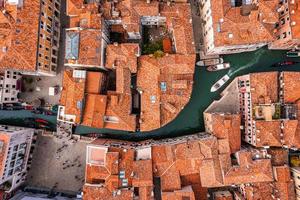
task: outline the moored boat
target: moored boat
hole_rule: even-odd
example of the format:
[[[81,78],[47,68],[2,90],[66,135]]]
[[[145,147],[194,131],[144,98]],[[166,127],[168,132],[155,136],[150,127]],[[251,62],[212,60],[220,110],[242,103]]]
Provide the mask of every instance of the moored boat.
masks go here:
[[[300,51],[290,51],[288,52],[287,53],[287,57],[300,57]]]
[[[300,62],[292,61],[281,61],[283,62],[279,62],[273,65],[275,67],[280,67],[285,66],[294,65]]]
[[[213,92],[214,92],[221,88],[230,78],[227,74],[225,75],[212,86],[210,91]]]
[[[217,71],[230,68],[230,64],[228,63],[221,63],[223,64],[212,65],[207,67],[207,71],[213,72],[211,71]]]
[[[224,62],[223,58],[210,58],[212,59],[207,59],[198,61],[196,64],[198,66],[207,66],[221,64]]]

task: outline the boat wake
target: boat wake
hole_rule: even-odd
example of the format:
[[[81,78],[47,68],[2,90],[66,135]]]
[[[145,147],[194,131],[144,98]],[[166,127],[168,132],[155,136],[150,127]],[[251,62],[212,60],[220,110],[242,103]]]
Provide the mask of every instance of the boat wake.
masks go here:
[[[235,75],[237,73],[244,70],[249,68],[251,67],[260,60],[260,58],[268,51],[264,48],[262,48],[260,49],[253,54],[255,55],[252,60],[245,65],[238,67],[235,71],[231,70],[234,68],[232,68],[229,70],[227,75],[231,77]]]

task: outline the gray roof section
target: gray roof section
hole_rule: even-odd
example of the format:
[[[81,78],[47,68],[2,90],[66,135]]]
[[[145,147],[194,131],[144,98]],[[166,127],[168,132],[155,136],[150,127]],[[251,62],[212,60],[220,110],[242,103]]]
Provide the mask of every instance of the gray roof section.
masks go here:
[[[65,58],[68,59],[78,59],[79,49],[79,33],[77,32],[67,32],[66,35],[66,47]]]

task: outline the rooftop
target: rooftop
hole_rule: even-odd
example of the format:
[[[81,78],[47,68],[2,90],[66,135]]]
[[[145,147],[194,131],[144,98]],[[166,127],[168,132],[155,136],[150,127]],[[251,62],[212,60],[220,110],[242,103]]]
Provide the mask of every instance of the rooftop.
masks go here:
[[[184,3],[167,5],[156,1],[147,2],[140,0],[124,0],[111,4],[107,2],[96,3],[95,1],[69,0],[67,12],[71,19],[70,27],[67,32],[66,41],[66,53],[67,65],[73,67],[99,67],[107,71],[107,91],[102,93],[107,97],[91,95],[86,98],[91,101],[86,103],[89,114],[83,115],[90,119],[83,124],[99,128],[105,128],[134,131],[138,130],[147,131],[159,128],[173,120],[188,102],[192,91],[194,70],[196,57],[193,36],[190,4]],[[141,34],[142,27],[150,24],[155,21],[168,30],[168,37],[172,38],[171,47],[177,53],[173,54],[163,53],[159,59],[154,54],[141,56],[141,51],[138,39],[132,40],[133,36]],[[110,30],[118,32],[120,28],[125,36],[121,44],[115,43],[109,44]],[[106,102],[105,106],[96,105],[98,111],[92,112],[97,98],[101,99],[101,102]],[[95,116],[103,118],[105,122],[92,122]]]
[[[276,103],[279,101],[278,96],[278,80],[278,72],[265,72],[261,73],[258,73],[250,74],[251,94],[252,105],[253,104],[265,104]]]
[[[1,50],[0,55],[0,70],[4,70],[8,68],[23,71],[36,71],[37,63],[37,56],[38,36],[37,34],[39,25],[40,5],[40,0],[25,0],[22,9],[18,9],[16,5],[6,3],[4,10],[7,12],[1,12],[0,15],[1,30],[0,33],[1,40],[0,45]]]
[[[240,114],[234,114],[214,113],[205,113],[204,115],[207,120],[205,127],[206,127],[206,131],[216,136],[217,138],[222,139],[228,139],[231,151],[233,153],[239,150],[241,145],[241,133],[240,128],[241,122],[241,118]]]
[[[162,199],[169,199],[185,197],[189,196],[192,199],[201,199],[206,196],[207,192],[203,187],[214,187],[229,186],[233,184],[268,182],[273,181],[273,176],[271,164],[271,160],[263,157],[259,159],[252,159],[259,151],[250,149],[246,150],[240,150],[235,154],[237,162],[235,165],[232,160],[228,139],[218,139],[214,136],[206,135],[201,136],[196,134],[189,136],[176,138],[170,141],[127,142],[114,140],[98,139],[87,147],[95,150],[96,156],[91,156],[95,162],[91,163],[88,158],[86,169],[86,178],[85,191],[84,195],[89,196],[94,195],[100,191],[105,192],[110,196],[114,195],[114,191],[118,194],[128,188],[126,191],[149,191],[145,193],[150,195],[154,185],[161,190]],[[137,159],[136,154],[146,148],[149,155],[141,159]],[[87,188],[94,188],[94,191],[87,191]],[[153,180],[159,178],[159,184]],[[92,154],[88,153],[87,157]]]
[[[106,79],[106,74],[101,72],[95,72],[80,70],[65,70],[63,81],[63,88],[60,101],[60,104],[65,107],[64,115],[75,115],[75,123],[98,128],[108,128],[124,130],[134,131],[136,127],[135,123],[136,123],[135,115],[131,115],[131,95],[124,93],[118,93],[114,91],[106,91],[107,80]],[[130,78],[130,75],[124,73],[119,73],[117,70],[117,76],[121,75],[121,77]],[[82,76],[75,75],[77,73],[81,74]],[[124,84],[129,87],[130,87],[130,84]]]
[[[277,0],[263,0],[256,4],[245,5],[236,7],[231,5],[231,1],[221,0],[211,0],[212,15],[215,44],[214,42],[215,47],[222,46],[238,45],[260,43],[266,43],[272,41],[274,37],[273,31],[275,27],[273,26],[278,20],[277,8],[278,2]]]
[[[189,101],[192,91],[195,55],[188,55],[170,54],[158,59],[146,55],[139,58],[140,65],[137,74],[137,86],[142,91],[141,98],[141,122],[140,127],[141,131],[147,131],[159,128],[172,121]]]

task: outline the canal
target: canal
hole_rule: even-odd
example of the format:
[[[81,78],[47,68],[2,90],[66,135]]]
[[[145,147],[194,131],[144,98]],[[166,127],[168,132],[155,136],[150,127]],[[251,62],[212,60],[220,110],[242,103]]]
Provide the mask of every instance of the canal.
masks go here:
[[[241,75],[255,72],[274,71],[300,71],[300,63],[293,66],[279,67],[272,67],[273,64],[287,59],[286,55],[286,51],[271,51],[266,48],[262,48],[257,51],[224,56],[224,62],[231,62],[231,69],[217,72],[207,72],[204,68],[196,67],[194,81],[193,91],[190,102],[186,106],[174,120],[162,128],[148,132],[141,132],[131,133],[123,131],[119,131],[106,129],[98,129],[82,126],[78,126],[75,131],[78,134],[84,135],[90,133],[99,133],[103,134],[107,137],[130,140],[158,139],[162,138],[179,136],[204,131],[203,112],[213,101],[220,98],[220,92],[227,86],[223,86],[219,91],[212,93],[210,91],[211,86],[223,76],[227,73],[231,78],[227,85],[236,77]],[[51,128],[56,122],[56,117],[50,116],[35,115],[26,111],[0,111],[0,124],[19,125],[26,125],[26,118],[41,118],[50,122]],[[288,59],[291,60],[300,61],[300,59]]]

